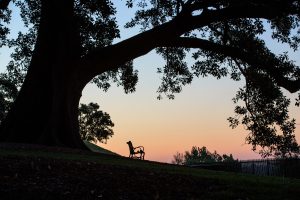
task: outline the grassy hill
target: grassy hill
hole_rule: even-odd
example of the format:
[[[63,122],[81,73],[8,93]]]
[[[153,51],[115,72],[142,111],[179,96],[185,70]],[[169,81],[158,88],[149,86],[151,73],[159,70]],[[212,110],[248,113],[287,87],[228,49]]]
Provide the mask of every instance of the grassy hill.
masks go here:
[[[106,149],[94,144],[87,141],[84,141],[85,145],[92,151],[98,153],[100,153],[112,155],[118,155],[118,154]]]
[[[266,200],[299,199],[300,193],[300,180],[292,179],[286,179],[275,177],[261,177],[257,176],[205,170],[172,165],[155,162],[135,160],[118,156],[70,149],[29,146],[5,145],[0,145],[0,199],[131,199],[218,199],[254,200],[261,199]]]

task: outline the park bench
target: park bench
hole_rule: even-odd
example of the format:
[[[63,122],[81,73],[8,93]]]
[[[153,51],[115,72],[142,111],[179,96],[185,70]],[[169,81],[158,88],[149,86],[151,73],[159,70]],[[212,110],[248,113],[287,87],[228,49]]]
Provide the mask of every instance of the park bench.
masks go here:
[[[130,155],[129,153],[129,158],[132,158],[144,160],[145,153],[144,148],[145,147],[141,146],[133,147],[133,145],[131,141],[128,141],[127,143],[129,147]]]

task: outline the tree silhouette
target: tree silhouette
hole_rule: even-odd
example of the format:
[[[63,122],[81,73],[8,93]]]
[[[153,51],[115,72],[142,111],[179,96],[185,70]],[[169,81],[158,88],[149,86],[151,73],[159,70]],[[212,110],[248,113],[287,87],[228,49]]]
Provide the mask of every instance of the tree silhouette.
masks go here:
[[[95,143],[98,141],[104,143],[114,134],[113,130],[110,128],[114,126],[114,123],[112,122],[109,114],[100,110],[99,109],[99,104],[90,102],[88,105],[84,104],[80,104],[79,111],[79,121],[80,133],[81,139],[86,141]],[[18,94],[18,90],[15,84],[8,78],[6,74],[0,74],[0,124],[2,123],[11,107]]]
[[[2,123],[11,107],[13,102],[15,99],[17,95],[18,91],[14,83],[11,82],[5,75],[6,74],[0,74],[0,124]]]
[[[22,86],[17,98],[1,127],[0,141],[44,144],[84,148],[79,133],[78,118],[78,106],[83,88],[91,80],[106,91],[110,85],[108,80],[113,80],[124,87],[125,92],[134,92],[138,73],[133,69],[132,60],[154,50],[166,60],[165,66],[158,70],[163,76],[158,92],[170,98],[182,90],[182,86],[191,83],[193,77],[212,75],[218,78],[228,75],[234,80],[246,79],[245,88],[238,92],[235,102],[242,100],[246,106],[238,106],[235,111],[243,117],[229,119],[233,127],[242,122],[250,132],[247,141],[255,147],[261,146],[271,152],[279,148],[283,143],[288,151],[293,151],[296,144],[294,137],[295,122],[288,118],[288,100],[280,90],[284,88],[292,93],[298,92],[300,88],[300,69],[285,55],[276,55],[269,50],[261,36],[269,25],[272,32],[272,38],[288,45],[296,51],[299,44],[299,22],[300,4],[298,0],[167,0],[144,1],[140,0],[126,0],[127,9],[135,7],[136,13],[134,18],[126,24],[127,28],[141,25],[141,33],[113,45],[113,40],[119,37],[118,25],[115,18],[116,10],[112,1],[108,0],[6,0],[0,2],[0,46],[8,45],[16,48],[8,67],[8,73],[14,75]],[[29,32],[19,33],[17,38],[10,40],[6,37],[9,31],[7,25],[10,20],[11,11],[7,4],[18,6],[21,10],[21,16]],[[190,50],[196,63],[189,67],[184,60]]]
[[[96,143],[97,141],[99,142],[106,143],[107,139],[109,139],[114,133],[112,129],[110,128],[114,126],[114,123],[112,122],[109,114],[100,110],[99,109],[99,105],[96,103],[92,103],[92,102],[87,105],[85,104],[80,104],[79,111],[79,123],[81,139],[87,141]]]
[[[172,164],[183,165],[184,165],[184,155],[181,153],[177,152],[174,156],[173,154],[173,160],[171,162]]]
[[[200,147],[193,146],[191,150],[189,151],[187,151],[183,154],[177,152],[173,157],[174,157],[174,160],[172,162],[173,164],[186,165],[190,165],[204,163],[224,162],[232,162],[237,161],[233,158],[232,154],[228,155],[224,154],[222,156],[220,155],[215,151],[213,153],[211,152],[204,146],[200,148]]]

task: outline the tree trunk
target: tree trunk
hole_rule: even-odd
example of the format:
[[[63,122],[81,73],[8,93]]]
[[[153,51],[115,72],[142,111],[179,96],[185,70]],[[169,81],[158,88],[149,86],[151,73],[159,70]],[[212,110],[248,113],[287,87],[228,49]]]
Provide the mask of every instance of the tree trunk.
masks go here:
[[[40,77],[34,78],[33,74],[27,76],[28,81],[24,85],[11,111],[4,122],[1,131],[0,140],[4,142],[12,142],[29,143],[50,145],[57,146],[64,146],[78,148],[83,148],[83,144],[79,136],[78,119],[78,106],[81,94],[81,89],[75,85],[73,81],[65,77],[53,78],[50,74]],[[51,83],[42,79],[50,79]],[[28,80],[32,77],[32,81]]]
[[[42,11],[37,41],[31,63],[24,83],[16,100],[12,109],[3,123],[0,131],[0,141],[5,142],[29,143],[78,148],[86,148],[80,138],[78,122],[78,105],[84,85],[79,80],[78,66],[73,62],[80,57],[80,45],[78,37],[78,33],[73,16],[73,0],[42,0]]]

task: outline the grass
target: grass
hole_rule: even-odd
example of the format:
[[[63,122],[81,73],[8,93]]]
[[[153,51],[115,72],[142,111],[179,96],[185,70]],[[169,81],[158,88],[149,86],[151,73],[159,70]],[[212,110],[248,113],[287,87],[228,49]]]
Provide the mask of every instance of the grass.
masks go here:
[[[84,141],[85,145],[92,151],[98,153],[106,154],[111,155],[119,155],[116,153],[101,147],[90,142],[86,141]]]
[[[105,151],[101,148],[95,152],[105,152],[105,154],[94,153],[68,152],[61,151],[22,149],[23,150],[13,149],[4,149],[0,150],[0,157],[32,158],[38,158],[59,160],[63,160],[73,162],[95,163],[104,166],[108,166],[111,170],[121,168],[127,170],[131,170],[143,172],[146,178],[148,174],[154,173],[157,174],[168,174],[176,179],[178,176],[190,177],[190,179],[197,179],[222,185],[222,189],[219,189],[212,184],[210,187],[212,191],[207,191],[200,199],[266,199],[298,199],[300,195],[300,180],[296,179],[290,179],[279,177],[265,177],[235,173],[214,171],[191,168],[187,167],[155,162],[147,161],[134,160],[113,154],[110,152]],[[96,148],[92,145],[88,144],[90,148]],[[194,184],[190,186],[197,188]],[[137,177],[138,180],[141,177]]]

